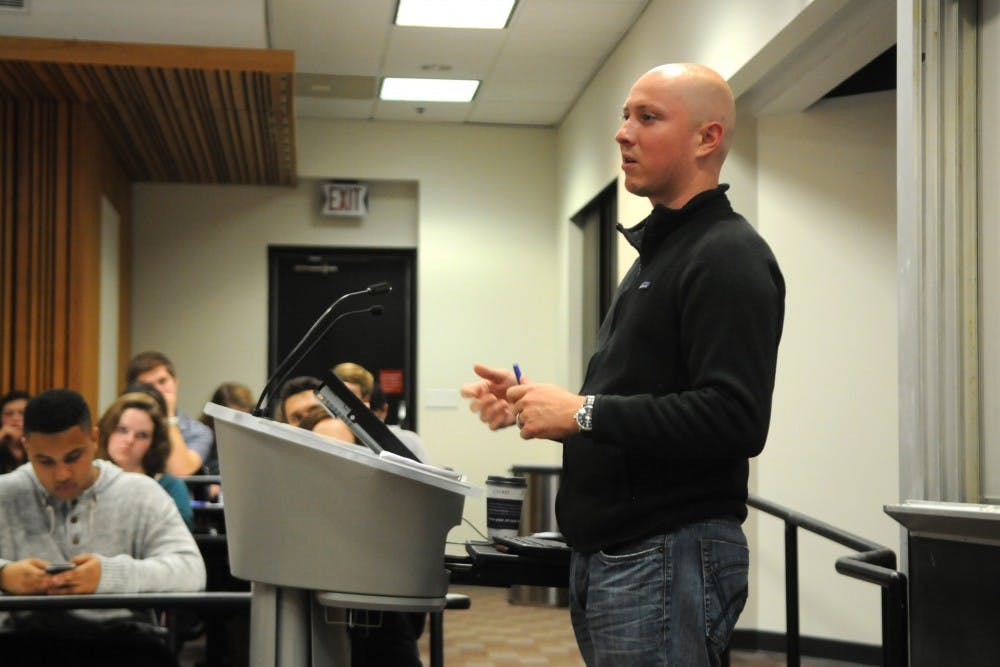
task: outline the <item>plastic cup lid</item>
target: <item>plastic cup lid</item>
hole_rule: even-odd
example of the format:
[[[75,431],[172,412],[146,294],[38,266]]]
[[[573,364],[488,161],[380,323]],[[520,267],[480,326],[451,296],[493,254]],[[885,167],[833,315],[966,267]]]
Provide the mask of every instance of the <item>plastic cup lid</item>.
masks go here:
[[[486,483],[493,485],[502,485],[516,487],[527,487],[527,479],[523,477],[512,477],[494,476],[492,475],[487,477]]]

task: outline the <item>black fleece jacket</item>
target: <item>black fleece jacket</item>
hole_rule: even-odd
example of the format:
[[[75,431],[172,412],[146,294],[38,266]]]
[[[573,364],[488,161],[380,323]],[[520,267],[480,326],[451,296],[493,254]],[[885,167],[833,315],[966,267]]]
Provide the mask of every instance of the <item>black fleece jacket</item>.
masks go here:
[[[778,345],[783,323],[785,286],[772,250],[743,217],[733,211],[722,186],[696,196],[678,211],[657,206],[646,219],[630,230],[620,230],[640,253],[621,284],[600,330],[596,352],[590,360],[581,394],[596,394],[592,432],[573,435],[564,442],[563,473],[556,505],[559,528],[575,548],[585,553],[667,531],[689,522],[720,517],[746,518],[748,459],[762,452],[768,430]]]

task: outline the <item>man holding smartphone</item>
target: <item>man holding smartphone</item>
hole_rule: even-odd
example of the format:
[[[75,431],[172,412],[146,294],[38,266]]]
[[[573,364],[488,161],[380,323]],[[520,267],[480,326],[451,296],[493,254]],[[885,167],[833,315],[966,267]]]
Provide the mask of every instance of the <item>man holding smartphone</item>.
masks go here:
[[[79,393],[64,389],[43,392],[29,402],[24,414],[24,446],[30,464],[0,478],[0,589],[9,594],[36,595],[198,591],[205,587],[205,568],[200,552],[171,499],[152,478],[124,472],[109,461],[95,460],[98,439],[87,404]]]

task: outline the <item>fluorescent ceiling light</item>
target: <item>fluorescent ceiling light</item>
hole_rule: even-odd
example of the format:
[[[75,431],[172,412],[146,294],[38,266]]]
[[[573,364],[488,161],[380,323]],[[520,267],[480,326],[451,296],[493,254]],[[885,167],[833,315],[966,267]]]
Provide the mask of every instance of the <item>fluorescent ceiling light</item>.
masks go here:
[[[387,77],[383,79],[379,98],[385,100],[410,101],[463,102],[472,101],[480,82],[476,80],[407,78]]]
[[[506,26],[515,5],[515,0],[399,0],[395,24],[405,26],[460,28],[502,29]]]

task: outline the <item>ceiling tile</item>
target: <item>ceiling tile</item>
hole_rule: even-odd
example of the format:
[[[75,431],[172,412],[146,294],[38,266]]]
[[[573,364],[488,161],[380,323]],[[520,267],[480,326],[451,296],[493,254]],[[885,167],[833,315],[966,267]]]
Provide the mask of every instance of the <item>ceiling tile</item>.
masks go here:
[[[32,0],[26,13],[0,14],[0,31],[1,35],[62,39],[252,48],[267,47],[265,12],[261,0],[166,1],[160,0]]]
[[[435,78],[469,78],[482,80],[489,72],[500,52],[506,37],[504,31],[488,30],[469,30],[399,27],[394,27],[391,31],[384,64],[384,73],[388,76],[417,76]],[[445,71],[424,71],[422,65],[445,65],[452,69]]]
[[[373,116],[375,104],[374,100],[339,99],[301,96],[295,96],[295,116],[301,117],[337,118],[348,119],[367,119]]]
[[[374,118],[378,120],[397,120],[427,122],[463,122],[468,114],[472,104],[466,103],[421,103],[379,100],[375,106]],[[417,109],[425,109],[422,113]]]
[[[493,78],[482,85],[476,97],[477,103],[496,101],[520,101],[526,103],[544,100],[548,102],[560,102],[564,104],[572,102],[579,93],[579,84],[574,81],[546,81],[542,82],[530,81],[501,81]]]
[[[559,102],[546,103],[542,102],[528,102],[523,101],[498,101],[483,105],[477,105],[468,115],[468,122],[504,124],[524,124],[549,126],[557,124],[565,114],[566,108],[565,103]]]
[[[647,0],[530,0],[518,4],[516,32],[537,33],[547,32],[554,35],[562,33],[578,35],[581,39],[591,36],[607,36],[617,42],[616,32],[628,30],[647,3]]]
[[[373,76],[378,75],[387,41],[395,5],[392,0],[367,0],[360,2],[353,0],[276,0],[270,4],[272,11],[270,27],[273,47],[296,50],[297,70],[306,72]]]
[[[493,77],[499,80],[534,82],[557,81],[573,82],[580,88],[588,82],[601,61],[597,54],[589,58],[571,58],[554,55],[543,60],[517,55],[505,55],[497,64],[492,73]]]

